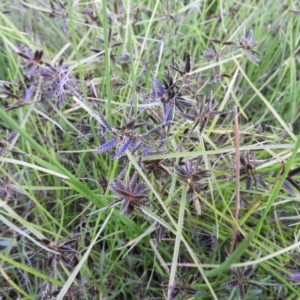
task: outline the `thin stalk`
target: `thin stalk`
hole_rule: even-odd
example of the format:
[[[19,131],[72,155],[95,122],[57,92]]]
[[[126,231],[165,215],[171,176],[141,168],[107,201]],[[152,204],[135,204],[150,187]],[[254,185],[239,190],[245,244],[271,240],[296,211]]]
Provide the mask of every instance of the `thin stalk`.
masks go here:
[[[236,166],[236,198],[235,215],[235,219],[236,223],[234,224],[232,242],[230,250],[230,254],[231,253],[233,252],[237,234],[238,226],[237,227],[239,216],[239,211],[241,207],[240,204],[240,152],[239,143],[240,139],[239,132],[239,123],[237,109],[235,106],[234,113],[235,134],[235,146],[236,152],[235,150]]]

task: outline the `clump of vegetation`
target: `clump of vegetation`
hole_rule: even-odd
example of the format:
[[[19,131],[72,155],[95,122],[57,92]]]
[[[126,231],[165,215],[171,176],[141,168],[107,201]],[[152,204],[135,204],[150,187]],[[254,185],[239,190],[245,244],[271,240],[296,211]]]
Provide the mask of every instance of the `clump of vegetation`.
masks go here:
[[[6,299],[177,299],[257,299],[261,298],[292,299],[300,295],[294,286],[299,276],[299,260],[294,252],[299,246],[297,205],[300,189],[298,150],[300,146],[298,134],[299,107],[296,63],[298,58],[297,31],[299,20],[296,9],[282,3],[274,8],[273,1],[265,1],[263,5],[249,1],[238,5],[234,3],[175,1],[171,3],[118,1],[95,3],[84,1],[80,3],[32,0],[25,2],[11,2],[1,8],[0,96],[4,105],[0,110],[1,125],[0,156],[1,167],[0,182],[0,240],[1,276],[0,293]]]

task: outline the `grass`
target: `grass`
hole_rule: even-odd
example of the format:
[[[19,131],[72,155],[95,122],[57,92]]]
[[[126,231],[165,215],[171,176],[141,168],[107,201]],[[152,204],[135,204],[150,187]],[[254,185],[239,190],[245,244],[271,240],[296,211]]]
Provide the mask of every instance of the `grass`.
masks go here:
[[[299,299],[299,217],[298,213],[299,189],[299,75],[299,14],[292,1],[282,1],[276,5],[271,1],[127,1],[67,1],[64,6],[57,1],[28,0],[8,2],[0,5],[0,96],[3,104],[0,108],[1,136],[0,155],[0,299],[277,299]],[[43,50],[42,63],[32,59],[36,50]]]

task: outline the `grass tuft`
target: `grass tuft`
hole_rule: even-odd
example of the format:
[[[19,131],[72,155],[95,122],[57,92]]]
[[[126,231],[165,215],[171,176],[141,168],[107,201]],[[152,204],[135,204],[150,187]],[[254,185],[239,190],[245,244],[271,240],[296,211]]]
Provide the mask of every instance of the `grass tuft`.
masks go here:
[[[300,299],[300,293],[295,286],[299,281],[299,216],[297,212],[300,188],[299,90],[297,65],[299,58],[298,34],[300,26],[299,10],[288,0],[274,5],[273,1],[168,1],[66,1],[14,0],[0,5],[0,96],[2,103],[0,114],[0,297],[7,299],[188,299]]]

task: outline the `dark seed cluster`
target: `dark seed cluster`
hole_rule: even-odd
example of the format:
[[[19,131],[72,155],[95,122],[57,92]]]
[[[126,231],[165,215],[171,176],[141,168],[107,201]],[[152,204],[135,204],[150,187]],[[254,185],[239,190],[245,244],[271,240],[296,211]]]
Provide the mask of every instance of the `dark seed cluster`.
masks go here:
[[[207,187],[207,178],[211,177],[211,171],[205,169],[199,156],[191,160],[181,157],[179,162],[165,158],[149,160],[151,156],[168,154],[169,143],[173,140],[173,127],[189,120],[186,130],[176,150],[178,152],[186,150],[191,146],[187,143],[196,127],[200,128],[197,133],[200,138],[210,121],[215,117],[221,115],[228,115],[232,113],[230,109],[222,111],[215,111],[212,106],[218,104],[213,99],[213,93],[211,89],[208,95],[199,95],[200,103],[195,103],[182,93],[191,90],[191,85],[187,80],[192,67],[190,53],[184,53],[184,67],[169,65],[162,84],[157,77],[153,79],[149,95],[143,96],[143,104],[156,104],[154,122],[141,119],[152,109],[145,107],[141,112],[138,118],[124,117],[123,125],[119,128],[113,128],[101,114],[98,118],[105,131],[114,138],[105,141],[101,146],[96,148],[96,152],[100,154],[112,154],[114,160],[120,160],[122,174],[126,171],[127,161],[123,159],[128,150],[137,160],[141,168],[150,179],[153,174],[157,184],[166,185],[174,175],[178,178],[178,182],[188,186],[188,199],[196,201],[197,196]],[[120,179],[120,175],[109,186],[111,191],[119,197],[110,206],[124,200],[124,202],[120,212],[129,218],[135,209],[144,216],[143,209],[147,200],[149,201],[149,187],[143,182],[136,183],[139,174],[135,172],[131,179],[127,183]],[[159,224],[157,233],[160,241],[164,232],[163,226]],[[111,153],[112,148],[116,151]],[[171,69],[175,70],[173,75]]]

